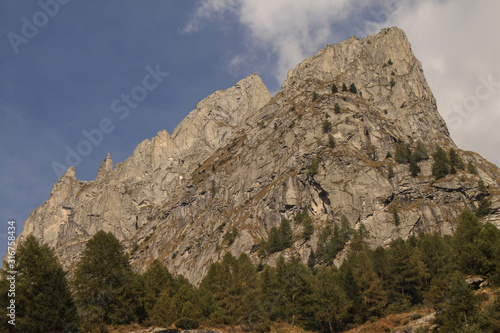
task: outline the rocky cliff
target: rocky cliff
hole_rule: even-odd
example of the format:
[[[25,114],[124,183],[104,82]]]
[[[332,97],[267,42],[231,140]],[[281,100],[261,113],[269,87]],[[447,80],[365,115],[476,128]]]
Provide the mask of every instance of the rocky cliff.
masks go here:
[[[291,70],[279,93],[272,97],[258,76],[253,74],[227,90],[216,92],[199,103],[171,134],[161,130],[153,139],[141,142],[130,158],[114,167],[109,154],[104,160],[94,181],[87,182],[76,180],[74,168],[70,168],[54,186],[49,199],[32,213],[25,223],[20,240],[31,234],[53,247],[67,268],[71,269],[89,238],[99,230],[111,231],[121,240],[131,254],[132,263],[137,270],[144,270],[153,259],[159,259],[174,273],[182,274],[195,284],[202,279],[210,264],[220,259],[227,250],[237,255],[245,251],[257,264],[261,259],[273,265],[278,253],[262,259],[257,256],[258,245],[283,218],[292,219],[305,206],[313,219],[314,233],[308,241],[301,237],[303,225],[293,225],[295,238],[293,248],[284,251],[284,255],[296,254],[305,261],[311,250],[316,248],[319,234],[326,224],[339,222],[344,214],[353,228],[366,227],[372,246],[388,244],[391,240],[421,232],[452,233],[456,217],[465,206],[476,210],[481,199],[488,196],[492,207],[485,219],[500,227],[500,170],[477,154],[458,149],[450,137],[445,123],[437,111],[435,99],[425,79],[420,62],[415,58],[404,32],[397,28],[390,28],[363,39],[351,38],[337,45],[330,45]],[[388,154],[394,155],[396,144],[402,142],[414,149],[418,139],[424,142],[431,153],[438,146],[456,149],[465,163],[471,162],[479,170],[477,175],[460,170],[437,181],[432,175],[432,158],[419,162],[420,174],[411,176],[408,164],[397,164]],[[357,87],[357,93],[342,91],[342,84]],[[400,223],[394,223],[393,206],[397,207]],[[390,165],[394,171],[394,178],[387,177]],[[317,171],[311,172],[312,163],[317,163]],[[231,241],[223,237],[229,233],[234,236]],[[334,83],[340,92],[331,93]],[[333,148],[329,135],[336,140]]]

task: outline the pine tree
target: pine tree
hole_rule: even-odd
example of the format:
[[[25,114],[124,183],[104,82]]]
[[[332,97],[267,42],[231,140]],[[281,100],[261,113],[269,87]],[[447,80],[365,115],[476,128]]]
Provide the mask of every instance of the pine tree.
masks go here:
[[[487,277],[492,283],[499,283],[498,277],[500,277],[500,258],[499,254],[500,246],[500,230],[496,226],[489,222],[487,222],[482,228],[479,234],[477,242],[477,246],[480,252],[479,260],[479,273],[482,275]]]
[[[479,188],[481,192],[486,193],[488,192],[485,184],[483,180],[481,178],[478,182],[478,188]]]
[[[489,214],[491,210],[491,202],[490,198],[484,198],[480,200],[479,206],[476,211],[475,213],[477,217],[481,218]]]
[[[9,271],[17,271],[15,296],[16,304],[16,326],[17,332],[63,332],[76,331],[78,327],[77,311],[63,270],[56,257],[53,249],[49,248],[47,244],[40,246],[34,236],[30,235],[20,245],[17,252],[15,269],[9,269]]]
[[[331,132],[332,128],[332,123],[328,120],[324,120],[322,124],[322,127],[323,133],[327,133]]]
[[[311,249],[311,251],[308,258],[307,264],[310,269],[313,269],[316,264],[316,260],[317,262],[316,256],[314,250]]]
[[[409,162],[410,155],[410,151],[407,146],[404,142],[403,142],[396,144],[395,158],[396,162],[400,164],[405,164]]]
[[[357,89],[354,83],[351,83],[350,87],[349,88],[349,92],[354,93],[352,94],[357,94]]]
[[[446,153],[439,145],[433,155],[434,159],[434,162],[432,168],[432,173],[435,178],[436,176],[436,179],[440,179],[446,176],[449,172],[449,166],[448,168],[449,161]]]
[[[304,229],[302,235],[304,239],[309,240],[312,235],[314,231],[314,227],[310,218],[305,220],[304,221],[303,226],[304,224]]]
[[[416,146],[416,147],[412,155],[416,162],[419,162],[423,160],[427,160],[428,158],[428,154],[427,149],[421,140],[418,140]]]
[[[280,233],[278,229],[279,228],[273,227],[270,232],[269,243],[269,251],[271,254],[277,252],[281,251],[283,249],[283,245]]]
[[[481,223],[478,217],[468,209],[464,209],[460,215],[458,225],[456,228],[453,238],[453,247],[455,256],[454,261],[458,269],[462,272],[468,274],[478,274],[480,266],[479,259],[481,255],[477,246],[477,242],[481,229]]]
[[[277,272],[278,267],[284,267],[285,263],[283,257],[279,256],[277,260],[276,267],[265,266],[260,276],[258,283],[258,291],[261,296],[261,303],[263,310],[266,314],[268,319],[275,321],[281,316],[284,295],[283,297],[284,292],[281,287]]]
[[[340,226],[338,224],[334,224],[332,229],[332,225],[327,225],[322,231],[319,236],[317,252],[316,255],[318,259],[328,264],[332,263],[336,256],[344,247],[346,243],[352,236],[352,231],[350,227],[349,222],[345,216],[343,215],[341,219]]]
[[[338,92],[338,89],[335,83],[332,85],[332,93],[335,94]]]
[[[393,214],[394,222],[395,225],[398,226],[400,225],[400,219],[396,205],[392,205],[390,212]]]
[[[443,308],[443,312],[437,318],[440,323],[441,321],[441,331],[446,332],[459,332],[465,326],[469,326],[473,323],[474,317],[478,310],[478,301],[474,294],[465,281],[465,276],[458,272],[453,275],[449,292],[446,295],[445,303]]]
[[[328,144],[330,148],[334,149],[336,145],[336,143],[334,137],[330,134],[329,133],[328,140]]]
[[[310,165],[309,165],[307,174],[310,176],[315,176],[319,171],[320,158],[317,156],[313,158]]]
[[[371,255],[372,257],[373,267],[377,275],[382,281],[389,280],[390,276],[390,271],[387,252],[383,247],[379,246],[373,251]]]
[[[371,317],[379,317],[383,315],[384,310],[386,303],[386,293],[383,288],[382,281],[376,273],[373,263],[366,252],[361,252],[356,258],[356,264],[355,273],[358,279],[357,283],[359,288],[360,296],[359,312],[362,316],[362,321],[364,321]]]
[[[159,260],[154,260],[145,273],[138,276],[137,280],[141,288],[142,292],[140,303],[143,310],[142,315],[139,319],[139,321],[143,321],[150,317],[153,309],[162,297],[167,298],[172,296],[174,292],[174,282],[172,274],[168,270],[168,269],[161,264]],[[163,325],[165,324],[153,320],[152,323],[159,325]],[[156,309],[157,316],[160,309]],[[164,305],[165,299],[160,302]],[[169,326],[173,321],[168,325],[165,326]]]
[[[395,175],[392,165],[389,165],[388,170],[388,179],[392,179]]]
[[[347,86],[346,86],[344,82],[342,85],[342,90],[343,92],[347,92],[348,90]]]
[[[107,233],[101,230],[94,235],[88,242],[81,258],[77,264],[74,277],[72,282],[75,290],[75,298],[83,320],[94,330],[106,324],[113,324],[128,323],[133,320],[136,312],[137,296],[133,291],[134,283],[134,275],[128,261],[128,257],[119,241],[111,232]]]
[[[313,315],[312,300],[309,296],[312,294],[311,273],[309,269],[298,259],[292,256],[287,262],[277,267],[277,277],[281,287],[283,297],[282,301],[283,306],[281,310],[281,318],[285,321],[293,325],[299,324],[297,325],[305,326],[307,322]]]
[[[196,289],[191,284],[187,283],[183,284],[175,294],[172,300],[173,308],[175,309],[176,317],[177,318],[175,322],[176,327],[182,329],[195,329],[199,327],[199,320],[201,313],[200,304],[196,293]]]
[[[421,171],[419,166],[418,165],[416,161],[412,155],[410,155],[409,158],[409,166],[410,164],[409,170],[410,172],[413,177],[417,176],[420,172]]]
[[[456,151],[454,148],[450,148],[448,153],[449,157],[450,168],[453,167],[454,169],[458,169],[463,170],[464,168],[464,164],[460,156]]]
[[[314,279],[314,291],[318,306],[315,315],[319,324],[319,328],[323,331],[332,333],[340,330],[348,317],[348,310],[352,304],[345,293],[342,289],[338,280],[337,274],[334,268],[320,267]]]
[[[474,164],[470,161],[469,161],[467,165],[467,172],[471,174],[478,175],[478,171]]]
[[[337,103],[335,103],[334,106],[334,112],[335,114],[339,114],[341,113],[341,109],[339,104]]]
[[[173,301],[172,296],[169,291],[170,290],[165,290],[158,298],[151,309],[148,312],[148,323],[155,325],[167,327],[173,324],[177,318],[176,310]]]
[[[210,293],[213,298],[215,308],[210,316],[212,317],[213,321],[219,324],[235,324],[249,321],[252,313],[255,312],[250,305],[254,302],[250,301],[252,292],[257,289],[257,273],[248,256],[244,253],[237,259],[228,251],[224,256],[222,262],[213,264],[210,268],[208,273],[201,283],[200,291],[204,293]],[[178,313],[179,317],[197,318],[201,309],[196,307],[195,297],[193,299],[191,308],[187,308]],[[181,295],[177,295],[174,300],[177,308],[183,308],[183,304],[190,300]],[[180,291],[176,294],[185,294]]]
[[[433,279],[439,276],[447,274],[451,271],[452,259],[452,250],[450,244],[448,244],[442,236],[436,233],[431,234],[421,233],[417,240],[417,245],[422,255],[422,259],[429,273],[429,278]]]
[[[348,219],[345,215],[341,216],[340,226],[340,230],[339,234],[341,242],[343,242],[344,245],[346,243],[351,239],[352,235],[352,229],[350,226]]]
[[[399,238],[391,243],[391,247],[389,251],[389,262],[391,270],[392,299],[395,304],[402,309],[410,304],[417,304],[423,300],[423,294],[426,281],[428,277],[428,272],[421,258],[421,254],[419,250],[411,247],[408,243]]]
[[[280,240],[282,245],[282,250],[289,248],[293,245],[293,232],[290,223],[291,222],[287,219],[282,219],[280,224],[279,231]]]

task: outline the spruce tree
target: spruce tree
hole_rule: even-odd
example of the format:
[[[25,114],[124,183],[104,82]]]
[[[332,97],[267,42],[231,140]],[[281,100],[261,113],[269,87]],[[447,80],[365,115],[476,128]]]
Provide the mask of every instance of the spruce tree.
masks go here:
[[[383,287],[382,281],[376,272],[372,261],[366,252],[361,252],[356,258],[356,264],[355,273],[358,279],[357,283],[359,288],[360,296],[359,312],[363,322],[371,317],[378,317],[382,316],[386,305],[386,293]]]
[[[399,238],[391,243],[391,247],[389,251],[389,261],[392,278],[390,282],[391,286],[390,290],[392,294],[390,296],[395,306],[402,309],[408,306],[417,304],[423,300],[423,294],[426,281],[428,277],[428,272],[422,260],[420,250],[411,247],[408,243]]]
[[[76,301],[83,321],[89,325],[89,329],[93,330],[102,329],[104,325],[128,323],[134,319],[138,302],[137,296],[134,292],[134,275],[130,266],[128,257],[119,241],[111,232],[107,233],[101,230],[94,235],[88,242],[81,258],[77,264],[73,280]]]
[[[307,264],[310,269],[313,269],[316,264],[316,260],[317,262],[316,256],[314,250],[311,249],[311,251],[308,258]]]
[[[427,268],[430,275],[429,278],[432,279],[448,273],[451,271],[452,259],[452,250],[450,245],[444,240],[442,236],[436,233],[431,234],[421,233],[417,240],[417,245],[422,255],[422,259]]]
[[[416,147],[412,155],[416,162],[419,162],[423,160],[427,160],[428,158],[428,154],[427,149],[421,140],[418,140],[416,146]]]
[[[343,92],[347,92],[348,90],[347,86],[346,86],[344,82],[342,85],[342,90]]]
[[[78,327],[77,310],[63,270],[56,257],[53,249],[49,248],[47,244],[40,246],[34,236],[30,235],[19,246],[16,258],[17,260],[15,269],[9,269],[9,271],[17,271],[15,301],[16,299],[16,326],[17,332],[66,332],[77,331]]]
[[[300,260],[293,256],[288,261],[277,266],[277,276],[283,296],[282,300],[281,319],[293,325],[299,325],[304,327],[313,316],[314,312],[312,301],[310,296],[313,292],[311,280],[311,272]]]
[[[480,257],[480,252],[477,243],[481,229],[481,223],[478,217],[468,209],[464,209],[460,215],[458,225],[456,228],[453,238],[454,260],[457,268],[462,272],[466,274],[478,274],[480,267],[479,259]]]
[[[272,253],[278,252],[282,250],[283,249],[283,245],[279,230],[275,227],[273,227],[270,232],[269,241],[269,252]]]
[[[319,327],[322,331],[331,333],[340,331],[340,330],[348,317],[348,311],[352,304],[350,300],[340,285],[338,277],[335,268],[323,267],[319,268],[314,280],[314,293],[318,306],[315,315]]]
[[[450,165],[451,166],[457,169],[463,169],[463,162],[461,158],[458,154],[454,148],[450,148],[448,153],[449,157],[449,161]]]
[[[400,164],[405,164],[409,162],[410,155],[410,151],[406,144],[403,142],[396,144],[395,158],[396,162]]]
[[[329,134],[328,139],[328,144],[330,148],[334,149],[336,145],[336,142],[334,138],[331,134]]]
[[[177,318],[175,306],[172,297],[166,289],[160,296],[156,301],[151,309],[148,313],[148,319],[147,323],[149,324],[168,327],[174,323]]]
[[[471,174],[478,175],[478,171],[475,165],[470,161],[469,161],[467,165],[467,172]]]
[[[409,157],[409,166],[410,164],[409,170],[411,174],[413,177],[417,176],[420,172],[421,171],[419,166],[418,165],[416,161],[411,154]]]
[[[328,120],[325,119],[322,124],[322,127],[323,133],[327,133],[331,132],[332,128],[332,123]]]
[[[173,296],[174,290],[174,282],[172,274],[168,270],[168,269],[161,264],[159,260],[154,260],[145,273],[138,276],[137,279],[142,291],[142,294],[140,298],[140,302],[142,311],[139,321],[143,321],[150,317],[153,309],[162,297],[164,298]],[[148,321],[159,325],[163,325],[165,324],[152,320]],[[165,304],[165,299],[161,301]],[[163,297],[165,293],[167,297]]]
[[[456,272],[452,278],[450,289],[447,293],[442,313],[437,318],[442,332],[461,332],[463,327],[472,326],[475,318],[474,317],[478,311],[478,301],[474,294],[465,281],[465,277],[463,274]]]
[[[434,159],[434,162],[432,168],[432,173],[435,178],[436,176],[436,179],[440,179],[446,176],[449,172],[449,166],[448,168],[449,161],[446,153],[439,145],[433,155]]]
[[[335,83],[332,85],[332,93],[334,94],[338,92],[338,89]]]
[[[388,179],[392,179],[395,175],[392,165],[389,165],[388,170]]]
[[[334,112],[335,114],[339,114],[341,113],[341,109],[339,104],[337,103],[335,103],[334,106]]]
[[[350,87],[349,88],[349,92],[354,93],[352,94],[357,94],[357,89],[354,83],[351,83]]]
[[[314,227],[310,218],[303,221],[305,222],[303,223],[304,227],[303,234],[301,235],[305,238],[303,239],[309,240],[312,235],[314,231]]]
[[[479,268],[479,273],[484,276],[486,276],[491,283],[496,284],[500,283],[499,276],[500,278],[500,258],[499,254],[500,246],[500,230],[496,226],[489,222],[487,222],[482,228],[478,236],[477,245],[480,251],[480,255],[478,260],[480,265]]]
[[[287,219],[282,219],[280,225],[279,230],[280,238],[282,246],[282,249],[290,248],[293,244],[293,232],[290,223],[291,222]]]

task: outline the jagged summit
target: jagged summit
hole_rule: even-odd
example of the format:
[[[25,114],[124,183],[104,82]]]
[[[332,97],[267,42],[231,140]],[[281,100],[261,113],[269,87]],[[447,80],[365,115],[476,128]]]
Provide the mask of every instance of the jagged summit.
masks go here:
[[[322,88],[326,92],[331,87],[323,86],[325,82],[334,82],[340,90],[344,82],[348,88],[353,82],[365,100],[375,107],[386,112],[387,121],[391,121],[407,135],[406,141],[410,143],[419,139],[433,141],[442,139],[451,142],[446,124],[437,111],[435,99],[426,81],[421,64],[415,57],[404,31],[396,27],[391,27],[383,30],[376,34],[360,39],[353,37],[339,44],[329,45],[310,58],[303,61],[294,69],[289,71],[288,76],[283,86],[284,90],[296,87],[315,86],[316,90]],[[421,108],[415,108],[415,104],[420,104]]]
[[[351,38],[339,44],[328,46],[290,71],[280,91],[273,97],[255,73],[228,89],[218,91],[203,100],[170,134],[164,130],[140,143],[128,159],[114,167],[108,154],[93,182],[76,181],[73,167],[56,183],[47,202],[36,209],[26,221],[20,240],[31,234],[56,249],[66,268],[71,269],[88,239],[99,230],[112,231],[129,250],[134,267],[142,271],[155,259],[161,260],[171,272],[183,274],[193,283],[200,282],[210,264],[221,259],[227,250],[234,254],[248,253],[254,262],[274,263],[279,252],[261,259],[257,254],[260,242],[284,218],[291,219],[305,207],[313,219],[314,231],[308,240],[302,237],[303,225],[294,224],[294,246],[282,252],[285,256],[293,254],[305,261],[311,251],[317,249],[319,233],[327,224],[339,223],[344,215],[353,228],[367,228],[372,246],[388,244],[391,240],[421,232],[453,233],[455,218],[464,207],[477,208],[480,200],[488,196],[492,204],[487,220],[500,225],[500,170],[476,154],[456,149],[465,164],[470,163],[478,168],[477,176],[462,170],[437,181],[432,175],[432,158],[418,162],[420,173],[412,177],[408,164],[397,164],[393,158],[397,143],[403,143],[415,150],[417,140],[423,141],[430,153],[437,147],[456,148],[436,107],[436,102],[403,30],[390,28],[363,39]],[[397,207],[400,223],[395,223],[391,207]],[[355,92],[343,91],[342,86],[355,87]],[[482,178],[485,188],[479,189],[478,184]],[[232,242],[224,235],[233,234]],[[339,92],[331,92],[334,84]],[[395,175],[389,177],[389,167]]]

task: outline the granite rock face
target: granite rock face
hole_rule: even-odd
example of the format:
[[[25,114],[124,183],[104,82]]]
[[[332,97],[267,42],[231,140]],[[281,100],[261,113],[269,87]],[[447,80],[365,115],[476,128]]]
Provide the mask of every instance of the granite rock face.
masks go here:
[[[283,251],[284,255],[297,255],[305,262],[311,250],[316,249],[320,230],[328,223],[338,223],[344,214],[354,229],[364,226],[369,231],[371,246],[385,245],[396,238],[426,232],[453,233],[456,217],[465,206],[475,210],[483,197],[490,196],[491,210],[485,219],[500,227],[500,169],[477,154],[458,149],[450,137],[445,123],[437,111],[436,102],[424,76],[420,62],[415,58],[404,32],[397,28],[390,28],[363,39],[351,38],[342,43],[328,46],[290,71],[281,91],[273,97],[255,73],[226,90],[216,92],[202,101],[176,128],[171,135],[165,131],[139,144],[130,158],[114,167],[109,155],[105,158],[94,181],[85,182],[75,179],[74,168],[70,168],[54,186],[49,199],[32,213],[26,222],[20,240],[31,234],[54,248],[66,267],[71,270],[88,240],[99,230],[112,231],[130,251],[133,266],[139,271],[144,271],[154,259],[159,259],[174,273],[182,274],[195,284],[200,282],[212,262],[219,261],[228,250],[235,255],[246,252],[256,264],[261,260],[257,255],[258,245],[273,226],[278,226],[282,218],[290,219],[306,206],[314,222],[314,234],[307,242],[301,236],[303,226],[293,224],[295,239],[293,248]],[[418,139],[424,141],[430,153],[439,145],[446,149],[455,148],[465,163],[471,162],[478,168],[478,176],[462,171],[436,181],[432,175],[432,158],[418,163],[422,173],[413,178],[407,164],[397,164],[387,154],[394,154],[396,143],[403,142],[414,149]],[[358,94],[342,91],[342,84],[357,87]],[[400,222],[397,226],[391,209],[397,206]],[[312,161],[319,161],[317,172],[310,173]],[[237,230],[233,243],[223,236]],[[263,260],[273,265],[278,253]],[[388,179],[388,167],[393,166],[395,177]],[[485,183],[486,191],[479,189],[480,178]],[[331,148],[329,135],[335,139],[335,147]],[[331,122],[331,129],[325,128],[325,121]],[[332,93],[333,83],[340,92]],[[335,112],[335,104],[340,105],[340,112]]]

